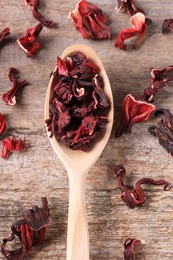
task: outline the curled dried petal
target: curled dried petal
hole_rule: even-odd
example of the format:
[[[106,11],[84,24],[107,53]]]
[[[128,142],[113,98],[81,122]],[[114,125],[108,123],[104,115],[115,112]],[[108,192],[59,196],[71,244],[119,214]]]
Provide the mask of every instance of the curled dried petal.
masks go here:
[[[7,27],[1,31],[0,34],[0,42],[2,42],[4,38],[8,36],[10,33],[10,29]]]
[[[25,80],[24,80],[20,82],[18,82],[16,75],[17,73],[18,75],[18,70],[16,68],[10,67],[8,73],[9,78],[10,80],[13,84],[11,89],[5,93],[3,94],[2,99],[7,105],[15,105],[16,103],[16,92],[20,90],[19,89],[27,85],[29,83]]]
[[[27,57],[30,57],[36,54],[36,53],[41,47],[41,45],[39,41],[39,35],[43,27],[44,26],[40,23],[35,26],[35,27],[27,29],[26,34],[17,40],[17,42],[20,48],[26,53]]]
[[[147,102],[143,100],[143,98],[135,96],[131,94],[128,94],[125,98],[123,102],[122,108],[123,114],[123,120],[120,126],[117,130],[115,136],[116,138],[121,136],[123,133],[127,131],[130,132],[133,125],[135,123],[143,122],[147,120],[150,116],[156,109],[155,105],[148,103]]]
[[[140,243],[140,241],[143,245],[144,241],[137,238],[127,238],[124,243],[124,260],[134,260],[134,247]]]
[[[137,46],[143,41],[146,31],[146,24],[145,19],[146,21],[145,15],[139,12],[137,13],[131,17],[130,22],[132,26],[132,28],[128,28],[124,29],[123,30],[119,32],[117,39],[114,46],[117,48],[118,47],[123,50],[126,50],[126,46],[124,43],[125,40],[135,36],[137,36],[139,37],[136,43],[136,47]]]
[[[173,19],[165,19],[162,26],[162,33],[165,34],[169,32],[173,32]]]
[[[153,135],[159,138],[159,144],[169,153],[173,156],[173,116],[169,110],[167,109],[161,109],[156,111],[155,115],[164,115],[164,118],[159,121],[157,126],[153,125],[154,126],[149,127],[149,132]]]
[[[117,6],[117,10],[121,12],[127,12],[132,16],[138,12],[140,12],[144,14],[144,11],[136,6],[133,0],[117,0],[118,5]]]
[[[50,216],[48,206],[48,202],[46,197],[42,197],[41,199],[42,201],[42,205],[43,205],[40,209],[39,207],[35,205],[30,209],[24,212],[21,219],[13,223],[11,227],[12,233],[8,238],[3,239],[2,243],[1,244],[1,251],[2,253],[7,259],[12,260],[17,259],[21,260],[26,258],[29,254],[32,249],[32,246],[42,243],[45,237],[46,227],[50,222]],[[7,250],[6,247],[7,242],[9,242],[13,241],[16,237],[18,238],[22,245],[19,249],[14,250],[10,251]]]
[[[102,13],[102,10],[84,0],[82,0],[77,4],[75,9],[71,12],[69,14],[69,18],[71,18],[76,28],[82,35],[84,39],[92,39],[94,40],[103,39],[108,38],[109,40],[111,36],[110,29],[106,24],[107,21],[107,17]]]
[[[54,28],[55,26],[54,22],[50,20],[51,21],[45,20],[45,19],[43,15],[38,11],[39,5],[39,0],[24,0],[25,4],[32,10],[33,17],[36,19],[45,26],[49,28]]]
[[[5,132],[6,128],[6,122],[4,117],[0,112],[0,136]]]
[[[15,139],[12,137],[8,138],[5,138],[2,142],[2,158],[6,159],[7,158],[14,152],[12,151],[20,151],[25,149],[25,140],[17,139]]]
[[[170,190],[171,188],[171,186],[169,186],[169,183],[163,179],[158,180],[154,180],[150,178],[143,178],[137,181],[133,189],[130,188],[124,184],[124,182],[126,175],[126,171],[123,165],[119,165],[115,166],[115,174],[117,175],[118,181],[118,185],[122,192],[121,198],[128,207],[133,209],[134,208],[141,204],[145,201],[145,195],[143,190],[141,186],[143,184],[162,185],[164,185],[164,190]]]

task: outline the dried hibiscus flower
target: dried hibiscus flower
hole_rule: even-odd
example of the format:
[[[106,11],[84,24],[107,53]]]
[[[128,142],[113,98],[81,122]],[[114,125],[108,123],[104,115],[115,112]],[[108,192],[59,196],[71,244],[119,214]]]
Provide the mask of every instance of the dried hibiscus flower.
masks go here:
[[[39,23],[39,24],[32,28],[27,29],[26,34],[17,40],[17,42],[20,48],[26,53],[27,57],[31,57],[31,56],[35,55],[35,54],[41,47],[41,45],[39,41],[39,35],[43,27],[41,23]]]
[[[12,138],[14,137],[8,137],[10,138],[5,138],[2,142],[2,158],[6,159],[7,158],[14,152],[12,151],[17,151],[17,150],[19,151],[24,150],[25,146],[25,140],[17,139]]]
[[[25,80],[24,80],[20,82],[19,83],[16,77],[16,73],[17,74],[19,73],[17,69],[12,67],[10,67],[8,72],[8,76],[10,80],[13,84],[11,89],[7,92],[3,94],[2,99],[7,105],[15,105],[16,103],[16,92],[21,88],[27,85],[29,83]]]
[[[47,126],[50,133],[50,137],[55,136],[59,139],[58,140],[63,142],[72,149],[79,149],[85,151],[87,151],[95,140],[98,135],[102,130],[107,122],[107,118],[105,114],[110,105],[103,90],[103,81],[99,74],[99,67],[91,61],[84,55],[80,52],[78,52],[62,60],[58,56],[57,63],[57,74],[56,83],[53,89],[53,97],[49,109],[49,117],[46,121]]]
[[[134,260],[134,247],[140,243],[144,244],[145,243],[144,241],[137,238],[127,238],[124,243],[124,260]]]
[[[144,13],[144,11],[138,8],[135,4],[133,0],[117,0],[118,5],[117,6],[117,10],[121,12],[127,12],[132,16],[138,12]]]
[[[1,252],[6,258],[10,260],[19,259],[21,260],[26,258],[32,250],[32,246],[42,243],[45,237],[46,229],[46,224],[47,226],[50,222],[50,216],[48,206],[48,202],[46,197],[42,197],[41,199],[42,203],[42,207],[40,208],[36,205],[34,205],[23,213],[21,219],[13,223],[12,227],[11,228],[12,233],[8,238],[4,238],[1,244]],[[16,237],[18,238],[22,246],[19,248],[15,250],[11,251],[9,251],[6,247],[7,242],[9,242],[13,241]]]
[[[36,19],[45,26],[49,28],[54,28],[55,26],[54,22],[50,20],[51,21],[45,20],[45,19],[38,10],[39,6],[39,0],[24,0],[25,4],[32,10],[33,17]]]
[[[119,33],[114,46],[117,48],[118,47],[123,50],[126,50],[126,46],[127,47],[124,43],[125,40],[135,36],[138,36],[138,41],[137,39],[136,46],[137,46],[142,42],[145,36],[146,30],[146,19],[144,14],[140,12],[137,13],[131,17],[130,22],[132,26],[132,28],[128,28],[124,29],[121,31]]]
[[[162,185],[164,185],[164,190],[170,190],[171,188],[171,186],[169,186],[169,183],[163,179],[158,180],[154,180],[150,178],[143,178],[137,181],[133,189],[130,188],[124,184],[124,182],[126,175],[126,171],[123,165],[117,165],[115,168],[115,172],[118,178],[118,185],[122,192],[121,198],[128,207],[133,209],[134,208],[141,204],[145,201],[145,195],[143,190],[141,186],[143,184]]]
[[[75,9],[73,11],[69,13],[69,18],[71,18],[77,30],[81,33],[83,38],[86,39],[91,39],[95,40],[108,38],[109,40],[111,37],[110,28],[106,25],[107,19],[107,18],[102,12],[102,10],[84,0],[82,0],[77,4]]]
[[[0,42],[2,42],[2,40],[10,34],[10,30],[7,26],[5,29],[0,32]]]
[[[131,94],[128,94],[125,98],[123,102],[122,108],[123,114],[123,121],[122,121],[120,126],[117,130],[115,134],[116,139],[117,138],[127,131],[130,132],[133,124],[146,121],[150,116],[156,109],[155,105],[149,103],[145,101],[142,97],[138,96],[135,96]]]
[[[5,132],[6,128],[6,122],[3,115],[0,113],[0,136]]]
[[[161,109],[156,111],[155,115],[164,115],[164,118],[162,119],[158,122],[158,126],[152,125],[154,126],[149,127],[149,132],[153,135],[157,137],[158,137],[160,145],[164,148],[165,148],[167,152],[171,154],[172,157],[173,155],[173,116],[169,110],[167,109]]]
[[[173,32],[173,19],[167,19],[165,20],[164,21],[162,27],[162,33],[164,34],[170,32],[170,31]]]

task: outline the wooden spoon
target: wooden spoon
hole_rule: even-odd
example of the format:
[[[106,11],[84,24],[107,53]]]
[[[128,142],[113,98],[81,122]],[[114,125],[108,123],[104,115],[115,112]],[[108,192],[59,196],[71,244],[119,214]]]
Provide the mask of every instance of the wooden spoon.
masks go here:
[[[100,73],[98,73],[102,76],[104,83],[104,91],[109,100],[111,106],[108,115],[108,122],[103,132],[96,141],[93,147],[90,152],[85,152],[78,150],[73,150],[68,147],[63,143],[57,141],[55,137],[51,138],[50,139],[51,144],[67,171],[69,180],[69,206],[68,221],[67,244],[67,260],[89,260],[89,240],[87,219],[86,214],[85,191],[85,186],[86,176],[89,170],[92,166],[97,160],[101,154],[110,136],[113,123],[113,100],[111,88],[107,75],[101,62],[98,56],[94,50],[90,47],[86,45],[77,45],[79,44],[68,47],[61,56],[62,59],[75,53],[79,51],[86,55],[90,60],[97,64],[100,69]],[[57,69],[56,67],[51,77],[48,87],[45,102],[45,119],[49,118],[49,106],[51,99],[52,88],[55,84],[56,80],[55,78]],[[50,135],[49,131],[47,135]]]

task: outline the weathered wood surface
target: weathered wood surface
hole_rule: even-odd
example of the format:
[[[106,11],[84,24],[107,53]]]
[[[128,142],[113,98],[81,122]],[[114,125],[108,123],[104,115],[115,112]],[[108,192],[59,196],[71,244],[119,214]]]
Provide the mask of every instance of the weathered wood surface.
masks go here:
[[[32,204],[39,204],[40,196],[47,196],[49,203],[52,221],[47,230],[46,239],[43,245],[34,248],[28,259],[65,259],[66,253],[66,239],[68,204],[68,179],[63,166],[52,149],[45,131],[43,114],[45,94],[49,79],[49,75],[56,63],[56,56],[61,54],[66,47],[75,43],[85,43],[96,49],[101,58],[110,79],[114,96],[116,114],[115,123],[120,113],[121,103],[125,95],[130,92],[137,93],[142,93],[143,88],[149,83],[149,71],[151,67],[160,68],[173,64],[172,51],[173,33],[166,36],[161,35],[161,27],[164,19],[173,17],[172,12],[173,4],[171,0],[160,1],[150,0],[136,1],[139,5],[153,21],[152,25],[148,28],[147,36],[143,45],[138,50],[130,49],[126,52],[121,51],[113,47],[118,30],[129,26],[129,16],[125,14],[117,14],[115,9],[116,1],[90,1],[98,4],[110,18],[113,35],[113,39],[99,42],[84,40],[67,18],[69,11],[73,9],[77,1],[57,1],[53,0],[43,1],[42,10],[46,17],[51,19],[58,23],[58,28],[51,30],[44,28],[40,37],[43,47],[35,58],[27,58],[23,52],[19,49],[15,41],[18,37],[24,33],[25,29],[33,26],[37,23],[22,0],[18,1],[11,0],[7,1],[0,0],[0,29],[9,26],[11,30],[11,35],[3,45],[0,51],[0,95],[11,87],[7,75],[7,69],[12,65],[21,71],[21,78],[26,78],[31,84],[25,87],[20,95],[16,106],[8,107],[0,100],[0,112],[4,114],[9,124],[5,136],[13,135],[17,137],[26,137],[27,151],[15,153],[7,160],[0,159],[0,239],[10,235],[10,225],[20,217],[21,213]],[[149,125],[154,123],[151,121],[134,126],[131,134],[127,134],[118,139],[114,139],[114,128],[109,142],[101,157],[92,168],[87,179],[87,191],[86,196],[90,238],[90,254],[92,260],[123,260],[123,243],[126,237],[139,237],[147,243],[136,250],[136,259],[153,260],[173,260],[173,198],[172,191],[164,192],[161,187],[146,187],[147,201],[142,207],[131,210],[127,208],[121,200],[114,171],[115,164],[123,164],[127,169],[129,184],[132,184],[141,177],[163,178],[173,183],[173,158],[163,150],[156,139],[149,134],[147,130]],[[170,87],[158,94],[156,101],[157,106],[173,110],[172,102],[173,98],[172,83]],[[1,255],[0,259],[4,259]]]

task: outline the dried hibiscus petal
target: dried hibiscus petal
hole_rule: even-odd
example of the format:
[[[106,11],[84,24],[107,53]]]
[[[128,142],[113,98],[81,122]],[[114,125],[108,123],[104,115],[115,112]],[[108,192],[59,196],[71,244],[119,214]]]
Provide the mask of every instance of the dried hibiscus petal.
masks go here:
[[[124,260],[134,260],[134,247],[140,243],[144,244],[145,243],[144,241],[137,238],[127,238],[124,243]]]
[[[46,224],[47,226],[50,222],[50,216],[48,206],[48,202],[46,197],[42,197],[41,199],[42,203],[42,208],[40,208],[36,205],[33,206],[22,214],[22,218],[14,223],[13,224],[11,228],[12,232],[12,233],[8,238],[4,238],[1,244],[1,252],[6,258],[10,260],[19,259],[21,260],[26,258],[29,254],[32,249],[32,246],[42,243],[45,237],[46,229]],[[7,251],[6,246],[7,242],[9,242],[13,241],[16,237],[18,238],[22,245],[20,248],[12,251]]]
[[[173,32],[173,19],[167,19],[165,20],[164,21],[162,27],[162,33],[164,34],[170,32],[170,31]]]
[[[16,92],[21,88],[28,84],[29,83],[25,80],[24,80],[20,82],[19,83],[16,77],[16,73],[17,74],[19,73],[17,69],[12,67],[10,67],[8,72],[8,76],[10,80],[13,84],[11,89],[7,92],[3,94],[2,99],[7,105],[15,105],[16,103]]]
[[[25,4],[32,10],[33,17],[36,19],[45,26],[49,28],[54,28],[55,26],[54,22],[50,20],[51,21],[45,20],[45,19],[38,10],[39,6],[39,0],[24,0]]]
[[[98,66],[88,59],[83,53],[78,52],[73,54],[73,55],[62,60],[58,56],[57,63],[57,77],[55,85],[53,88],[51,104],[49,106],[49,118],[45,120],[49,133],[50,131],[50,137],[55,136],[58,140],[63,142],[72,149],[79,149],[85,151],[89,149],[107,122],[107,118],[105,114],[110,105],[104,92],[103,80],[99,74],[99,70]]]
[[[125,132],[127,131],[130,132],[133,124],[146,121],[150,116],[156,109],[155,105],[148,103],[139,96],[135,96],[131,94],[128,94],[125,98],[123,102],[122,108],[123,116],[123,120],[120,126],[117,130],[115,136],[116,138],[120,136]]]
[[[0,136],[5,132],[6,128],[6,122],[3,115],[0,113]]]
[[[143,178],[137,181],[133,189],[130,188],[124,184],[124,182],[126,175],[126,171],[123,165],[118,165],[116,166],[115,167],[115,172],[118,178],[118,185],[122,192],[121,198],[128,207],[133,209],[134,208],[141,204],[145,201],[145,195],[143,190],[141,186],[143,184],[162,185],[164,185],[164,190],[170,190],[171,188],[171,186],[169,186],[169,183],[163,179],[158,180],[154,180],[150,178]]]
[[[41,23],[39,23],[39,24],[32,28],[27,29],[26,34],[17,40],[17,42],[19,46],[26,54],[29,57],[33,56],[41,47],[41,45],[39,41],[39,35],[43,27]]]
[[[117,0],[118,4],[117,6],[117,10],[121,12],[127,12],[132,16],[138,12],[144,13],[144,11],[143,10],[138,8],[135,4],[133,0]]]
[[[123,30],[119,32],[117,39],[114,46],[117,48],[118,47],[123,50],[126,50],[126,46],[124,43],[125,40],[135,36],[137,36],[139,37],[136,43],[136,47],[137,46],[143,41],[146,31],[146,19],[144,14],[140,12],[137,13],[131,17],[130,22],[132,26],[132,28],[128,28],[124,29]]]
[[[173,155],[173,116],[169,110],[167,109],[161,109],[156,111],[155,115],[164,115],[164,118],[159,121],[157,126],[153,125],[154,126],[149,127],[149,132],[153,135],[157,137],[158,137],[160,145],[164,148],[165,148],[167,152],[171,154],[172,157]]]
[[[102,10],[84,0],[82,0],[77,4],[75,9],[71,12],[69,13],[69,17],[71,18],[77,30],[81,33],[83,38],[86,39],[91,39],[95,40],[108,38],[109,40],[111,37],[110,28],[106,25],[107,19],[107,18],[102,12]]]
[[[2,42],[2,40],[10,34],[10,29],[7,27],[1,31],[0,34],[0,42]]]
[[[25,146],[25,140],[17,139],[15,139],[12,137],[8,138],[5,138],[2,142],[2,158],[6,159],[7,158],[13,153],[13,151],[17,150],[19,151],[24,150]]]

